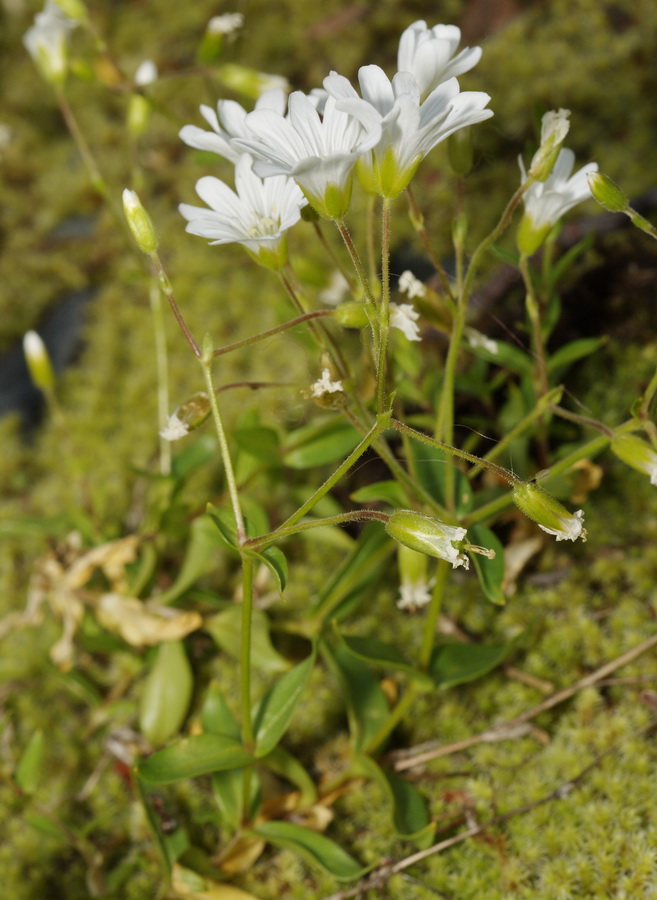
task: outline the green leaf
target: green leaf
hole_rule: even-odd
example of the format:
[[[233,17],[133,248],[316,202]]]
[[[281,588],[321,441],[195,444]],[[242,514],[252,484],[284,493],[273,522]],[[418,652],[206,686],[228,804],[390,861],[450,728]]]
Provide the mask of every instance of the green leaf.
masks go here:
[[[467,349],[474,355],[484,360],[495,364],[519,375],[526,375],[530,376],[533,372],[533,363],[529,354],[520,348],[501,340],[495,340],[497,350],[495,354],[485,347],[468,345]]]
[[[352,425],[339,418],[331,418],[320,423],[306,426],[291,433],[285,443],[283,460],[286,466],[297,469],[310,468],[345,458],[358,444],[363,437]]]
[[[211,778],[213,795],[218,808],[222,824],[232,831],[237,831],[242,821],[244,789],[243,768],[236,768],[214,773]]]
[[[201,722],[204,732],[209,733],[223,735],[239,740],[241,732],[240,727],[233,715],[217,682],[213,681],[209,685],[201,711]]]
[[[240,428],[232,432],[232,437],[239,448],[259,460],[269,463],[280,463],[279,454],[280,443],[278,435],[274,429],[262,426]]]
[[[44,741],[43,731],[39,729],[32,733],[18,763],[15,773],[15,782],[22,791],[28,795],[34,793],[38,785],[42,772]]]
[[[219,531],[225,547],[235,553],[239,553],[239,548],[234,517],[232,511],[225,508],[219,508],[208,502],[207,507],[207,513]]]
[[[454,484],[457,514],[466,514],[472,507],[473,495],[472,486],[464,474],[455,466],[454,459],[448,453],[434,448],[415,440],[411,440],[410,444],[415,460],[415,469],[418,479],[430,495],[443,505],[445,501],[445,480],[447,471],[451,466],[454,476]]]
[[[176,827],[169,834],[169,824],[164,817],[168,817],[165,797],[158,792],[153,792],[137,772],[134,782],[137,794],[141,803],[165,869],[169,876],[175,862],[189,846],[189,840],[186,830],[175,823]]]
[[[259,760],[259,764],[278,775],[284,778],[300,790],[300,803],[302,807],[309,806],[317,800],[317,790],[314,782],[299,760],[282,746],[279,745],[265,757]]]
[[[218,454],[218,447],[215,439],[209,435],[204,435],[175,456],[172,462],[172,475],[178,480],[185,480],[199,468],[216,459]]]
[[[372,637],[349,636],[339,633],[339,637],[347,651],[357,658],[369,664],[388,669],[405,672],[417,679],[426,683],[427,688],[433,684],[432,680],[424,673],[414,667],[396,647]]]
[[[253,720],[253,727],[256,744],[256,757],[260,758],[270,753],[282,738],[289,725],[296,705],[309,680],[315,661],[315,652],[313,651],[308,658],[281,677],[259,702]]]
[[[406,508],[409,504],[408,498],[403,488],[398,482],[391,480],[387,480],[374,483],[366,486],[350,494],[350,499],[355,502],[361,504],[373,502],[385,502],[395,508]]]
[[[344,686],[341,693],[345,700],[353,746],[357,750],[363,750],[367,747],[388,717],[390,710],[388,700],[381,687],[378,680],[364,663],[349,653],[344,646],[338,647],[334,653],[329,650],[328,646],[322,645],[322,654]]]
[[[336,843],[323,835],[289,822],[271,821],[250,829],[252,833],[276,845],[297,853],[309,861],[315,863],[338,880],[348,881],[362,877],[369,869],[362,867]]]
[[[164,641],[156,650],[151,668],[144,682],[139,705],[139,723],[141,731],[151,745],[162,744],[177,734],[186,716],[192,697],[194,683],[192,671],[182,640]]]
[[[575,362],[590,355],[607,342],[607,336],[579,339],[570,342],[559,348],[554,354],[550,356],[547,362],[547,368],[549,373],[553,373],[557,370],[561,369],[565,370]]]
[[[48,837],[61,840],[68,844],[71,842],[71,835],[65,831],[63,827],[60,827],[41,814],[33,813],[28,810],[22,814],[22,821],[40,833]]]
[[[484,594],[488,600],[497,605],[505,605],[506,599],[502,587],[505,573],[504,548],[495,534],[488,527],[481,525],[473,525],[468,527],[468,539],[470,543],[478,545],[494,550],[496,555],[492,560],[474,553],[468,554],[474,563],[475,569]]]
[[[290,667],[289,662],[276,651],[271,642],[269,634],[270,623],[265,612],[261,610],[253,610],[251,626],[251,659],[254,667],[270,674],[275,674],[287,671]],[[241,651],[242,613],[242,605],[232,605],[207,620],[205,627],[219,647],[234,658],[239,659]]]
[[[200,515],[192,521],[185,556],[174,583],[165,591],[155,598],[160,605],[165,605],[173,602],[192,586],[200,577],[211,571],[216,564],[217,548],[224,546],[224,542],[217,532],[217,526],[210,515]]]
[[[282,593],[286,586],[288,574],[287,560],[283,552],[278,548],[274,546],[270,546],[258,553],[254,553],[253,556],[265,564],[273,576],[280,593]]]
[[[138,775],[146,781],[155,784],[165,784],[214,772],[241,767],[253,762],[253,756],[244,749],[239,741],[229,737],[210,734],[202,734],[183,739],[155,753],[138,765]]]
[[[445,688],[469,682],[478,679],[500,665],[512,648],[512,644],[502,645],[484,645],[460,643],[445,643],[434,648],[429,668],[430,673],[434,680],[436,687]]]
[[[329,579],[319,596],[315,611],[315,616],[325,616],[332,612],[336,619],[342,618],[336,606],[350,598],[363,595],[365,587],[380,575],[382,564],[387,557],[394,552],[395,545],[388,537],[379,523],[368,523],[362,531],[352,551],[338,568],[333,577]]]
[[[375,761],[369,757],[359,757],[359,763],[371,778],[377,781],[387,795],[392,807],[393,812],[392,816],[393,826],[398,836],[408,840],[420,841],[424,843],[434,835],[436,825],[430,821],[429,813],[425,799],[414,786],[404,779],[392,773],[381,769]]]

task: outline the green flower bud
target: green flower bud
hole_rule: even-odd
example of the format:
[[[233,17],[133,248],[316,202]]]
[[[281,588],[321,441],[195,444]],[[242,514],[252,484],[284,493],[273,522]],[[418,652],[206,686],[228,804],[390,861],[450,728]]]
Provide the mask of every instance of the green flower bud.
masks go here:
[[[193,691],[193,675],[182,641],[169,641],[161,644],[157,650],[156,658],[144,684],[140,704],[139,719],[141,732],[152,745],[161,745],[178,732],[186,716]]]
[[[463,540],[466,534],[465,528],[446,525],[423,514],[408,510],[397,510],[390,517],[385,527],[389,536],[399,543],[415,551],[450,562],[453,568],[460,566],[469,567],[469,559],[453,545]]]
[[[647,442],[632,434],[622,434],[614,437],[611,442],[611,450],[618,458],[631,467],[649,476],[651,484],[657,485],[657,453]]]
[[[537,484],[531,482],[515,484],[513,491],[513,500],[523,513],[538,524],[541,529],[550,534],[556,536],[557,541],[568,540],[574,541],[579,537],[586,541],[586,531],[583,527],[583,511],[579,510],[572,514],[558,501],[544,489]]]
[[[356,301],[348,301],[336,307],[334,316],[337,323],[346,328],[355,328],[360,329],[366,327],[369,323],[366,309],[363,303]]]
[[[147,255],[153,256],[157,250],[158,240],[153,224],[150,217],[141,203],[137,193],[126,188],[123,192],[123,206],[126,219],[134,238],[140,250]]]
[[[55,375],[48,352],[40,336],[34,331],[28,331],[23,337],[23,349],[30,376],[35,386],[46,394],[52,394],[55,384]]]
[[[533,255],[545,241],[553,226],[553,223],[536,226],[531,216],[525,213],[522,217],[518,227],[516,238],[518,250],[522,255],[527,256]]]
[[[542,117],[541,143],[532,160],[529,171],[529,177],[539,182],[545,181],[551,174],[570,126],[569,120],[570,110],[560,109],[556,111],[549,111]]]
[[[603,208],[611,212],[624,212],[629,207],[629,200],[622,190],[607,176],[600,172],[592,172],[587,175],[589,187],[594,198]]]

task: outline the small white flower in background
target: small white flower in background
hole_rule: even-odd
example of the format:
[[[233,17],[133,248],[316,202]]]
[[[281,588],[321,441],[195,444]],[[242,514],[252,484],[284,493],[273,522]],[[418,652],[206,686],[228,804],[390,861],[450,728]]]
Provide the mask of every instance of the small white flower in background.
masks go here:
[[[213,152],[235,164],[245,150],[230,145],[233,138],[249,138],[245,123],[247,112],[238,102],[231,100],[218,100],[217,111],[206,105],[201,105],[200,110],[213,131],[208,131],[194,125],[186,125],[179,131],[179,136],[187,145],[197,149]],[[287,104],[287,95],[283,87],[274,87],[262,93],[255,104],[255,109],[268,109],[284,116]]]
[[[152,60],[148,59],[142,62],[138,67],[134,76],[134,83],[138,86],[143,87],[153,83],[158,79],[158,70],[156,65]]]
[[[572,175],[576,155],[571,149],[561,148],[551,173],[545,181],[532,183],[523,196],[525,211],[518,228],[518,247],[523,254],[530,255],[541,246],[552,228],[564,214],[576,205],[592,196],[587,176],[598,169],[596,162],[589,163]],[[519,157],[522,185],[527,181],[528,176],[521,157]]]
[[[318,293],[318,299],[323,303],[330,306],[337,306],[342,300],[344,296],[349,290],[349,283],[343,274],[338,270],[334,270],[331,276],[329,285]]]
[[[77,22],[66,15],[58,4],[52,0],[47,0],[43,10],[35,16],[34,25],[23,35],[23,43],[45,80],[54,85],[62,85],[65,79],[68,66],[68,40],[70,31],[76,27]]]
[[[419,317],[419,313],[415,309],[412,304],[400,304],[390,303],[390,326],[401,331],[409,341],[421,341],[419,326],[415,323]]]
[[[324,86],[330,95],[336,99],[338,108],[348,113],[361,123],[373,143],[372,155],[359,162],[363,178],[378,194],[392,199],[408,186],[423,158],[437,145],[459,129],[486,120],[494,114],[485,108],[491,97],[482,92],[461,92],[457,80],[452,78],[436,87],[424,101],[420,104],[420,88],[411,72],[398,72],[391,82],[380,67],[368,64],[359,70],[358,77],[362,94],[362,99],[347,79],[335,72],[324,78]]]
[[[180,212],[188,221],[187,232],[210,239],[211,244],[240,243],[256,261],[265,266],[278,270],[284,265],[287,259],[286,231],[300,220],[302,207],[307,203],[301,191],[292,179],[282,176],[260,179],[252,170],[253,160],[245,153],[238,159],[235,169],[236,193],[216,177],[204,176],[196,184],[196,192],[211,209],[200,208],[183,203],[179,207]]]
[[[410,72],[415,78],[419,86],[421,98],[425,97],[440,84],[448,79],[462,74],[473,68],[480,60],[482,53],[481,47],[465,48],[456,57],[454,54],[460,44],[461,36],[460,28],[453,25],[437,25],[429,29],[424,21],[417,21],[405,30],[400,39],[398,53],[398,71]]]
[[[410,300],[417,297],[421,298],[426,295],[426,289],[423,283],[418,279],[414,275],[411,270],[406,270],[399,276],[398,289],[402,294],[406,294]]]
[[[433,581],[428,582],[422,581],[417,582],[407,581],[403,581],[400,585],[400,595],[396,605],[399,610],[414,612],[422,608],[431,602]]]
[[[244,16],[240,13],[228,13],[216,16],[209,20],[206,30],[211,34],[216,35],[228,35],[237,31],[243,27],[244,21]]]
[[[336,108],[335,100],[328,98],[321,118],[313,101],[298,90],[289,97],[287,118],[271,109],[256,109],[246,117],[246,128],[252,137],[235,139],[234,144],[241,147],[256,158],[254,170],[263,176],[284,174],[293,177],[317,212],[325,218],[341,219],[347,211],[351,196],[352,170],[359,156],[371,148],[381,135],[375,128],[366,138],[360,125],[355,119]]]
[[[342,381],[332,381],[329,368],[324,368],[319,379],[311,385],[311,389],[310,396],[314,398],[320,398],[326,394],[341,392],[344,390]]]
[[[163,439],[172,442],[178,440],[189,434],[189,428],[178,416],[175,412],[169,417],[167,424],[159,433]]]
[[[474,328],[466,327],[464,332],[469,345],[474,348],[481,348],[493,355],[498,355],[499,349],[497,342],[489,338]]]

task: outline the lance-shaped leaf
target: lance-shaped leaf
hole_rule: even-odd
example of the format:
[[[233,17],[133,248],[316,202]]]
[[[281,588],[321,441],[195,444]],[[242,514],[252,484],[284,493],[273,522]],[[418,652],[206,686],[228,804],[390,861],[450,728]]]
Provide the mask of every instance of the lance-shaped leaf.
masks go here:
[[[298,469],[311,468],[344,458],[354,449],[363,437],[351,424],[341,419],[332,417],[320,423],[302,427],[288,435],[284,449],[283,461],[287,467]]]
[[[488,645],[457,643],[445,643],[434,648],[429,668],[430,673],[434,680],[436,687],[445,688],[469,682],[481,677],[500,665],[513,647],[512,643],[504,645]]]
[[[363,876],[369,869],[362,867],[336,843],[323,835],[292,823],[270,821],[251,829],[252,833],[278,846],[294,851],[309,861],[317,864],[338,880],[352,880]]]
[[[274,674],[289,671],[290,665],[287,660],[276,651],[271,642],[269,634],[269,621],[266,613],[261,610],[253,610],[251,629],[251,657],[253,665],[264,672]],[[239,658],[241,643],[242,619],[242,605],[234,605],[213,616],[207,621],[205,627],[220,648],[233,657]]]
[[[435,830],[435,824],[431,822],[426,802],[418,790],[406,780],[392,773],[381,769],[371,757],[359,757],[359,764],[370,777],[377,781],[389,798],[392,808],[392,815],[393,825],[397,835],[405,839],[414,841],[424,846],[429,846]]]
[[[468,539],[471,544],[482,546],[494,551],[496,555],[491,559],[473,553],[469,555],[472,560],[484,594],[488,600],[497,605],[505,605],[506,599],[502,588],[505,572],[504,547],[494,533],[484,525],[469,525],[468,532]]]
[[[274,685],[259,701],[253,719],[253,728],[256,745],[256,757],[260,758],[270,753],[276,746],[286,732],[298,701],[309,680],[316,659],[314,650],[308,658],[281,677]]]
[[[362,750],[367,747],[388,717],[390,710],[389,703],[377,679],[363,662],[351,654],[341,645],[334,653],[324,644],[322,648],[322,654],[343,685],[342,695],[345,700],[353,745],[356,750]]]
[[[351,636],[340,634],[339,638],[348,652],[362,661],[381,668],[405,672],[422,683],[429,688],[433,683],[432,679],[425,673],[415,668],[397,648],[392,645],[372,637]]]
[[[237,768],[253,762],[253,755],[247,752],[238,740],[221,735],[202,734],[183,739],[157,752],[138,765],[138,774],[142,779],[152,784],[165,784],[214,772]]]

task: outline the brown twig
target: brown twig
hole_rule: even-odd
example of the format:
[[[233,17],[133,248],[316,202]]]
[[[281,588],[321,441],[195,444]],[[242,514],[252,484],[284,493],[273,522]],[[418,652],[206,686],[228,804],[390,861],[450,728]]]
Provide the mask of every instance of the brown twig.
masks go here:
[[[453,743],[424,750],[418,753],[412,749],[403,752],[403,759],[398,756],[394,767],[396,771],[402,771],[485,742],[495,742],[515,738],[526,734],[529,729],[527,723],[537,716],[571,697],[582,689],[591,686],[604,679],[613,672],[630,662],[657,645],[657,633],[650,638],[571,685],[553,694],[540,703],[508,721],[471,737]]]

